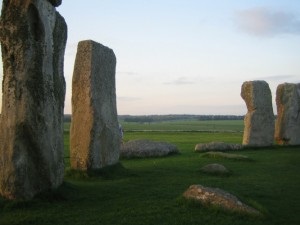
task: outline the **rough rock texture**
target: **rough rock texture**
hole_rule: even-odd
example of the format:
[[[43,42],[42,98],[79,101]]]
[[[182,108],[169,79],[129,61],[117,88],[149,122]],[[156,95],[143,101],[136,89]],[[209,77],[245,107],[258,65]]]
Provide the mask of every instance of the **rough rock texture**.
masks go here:
[[[200,143],[195,146],[195,151],[197,152],[214,151],[216,150],[221,151],[235,150],[239,150],[243,148],[244,147],[240,144],[236,144],[220,142],[211,142],[209,143]]]
[[[0,33],[4,71],[3,86],[2,109],[0,125],[0,194],[10,199],[29,199],[38,193],[49,189],[58,187],[63,181],[64,169],[63,154],[64,150],[63,139],[63,114],[65,91],[65,85],[63,69],[64,54],[67,36],[67,27],[63,18],[47,0],[28,0],[24,1],[14,0],[4,0],[3,4],[0,27]]]
[[[71,166],[73,169],[86,170],[92,170],[101,168],[118,163],[120,142],[119,129],[117,116],[116,101],[115,76],[116,58],[113,50],[100,44],[90,40],[79,42],[77,52],[74,69],[72,85],[72,119],[70,133],[70,148]]]
[[[184,193],[183,195],[186,199],[190,199],[198,201],[202,204],[206,206],[210,206],[211,205],[215,206],[231,211],[236,211],[248,214],[257,215],[261,215],[261,213],[255,209],[243,203],[235,196],[221,189],[217,188],[203,187],[205,186],[199,185],[191,185]]]
[[[276,93],[277,115],[275,130],[275,139],[278,144],[300,145],[300,83],[296,84],[289,83],[286,83],[278,85]]]
[[[244,119],[244,129],[243,144],[245,145],[262,147],[265,146],[269,146],[273,145],[274,139],[275,122],[274,117],[272,105],[272,98],[270,89],[268,83],[264,81],[247,81],[243,83],[241,90],[241,96],[244,100],[247,106],[248,111]]]
[[[224,166],[220,164],[214,163],[212,164],[208,164],[202,167],[200,170],[202,172],[215,175],[229,175],[230,171]]]
[[[154,157],[158,157],[165,156],[170,154],[174,154],[179,152],[176,146],[172,144],[165,142],[158,142],[147,140],[134,140],[123,143],[121,147],[120,156],[124,158],[133,158]]]
[[[275,127],[275,139],[278,144],[296,145],[300,145],[300,83],[297,84],[286,83],[278,85],[276,92],[277,116]]]

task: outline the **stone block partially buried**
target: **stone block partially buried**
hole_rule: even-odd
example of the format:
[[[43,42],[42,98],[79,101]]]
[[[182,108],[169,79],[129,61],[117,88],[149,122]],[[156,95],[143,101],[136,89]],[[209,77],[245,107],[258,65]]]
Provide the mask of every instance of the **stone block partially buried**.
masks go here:
[[[119,157],[120,139],[117,115],[116,102],[115,77],[116,59],[114,52],[109,48],[90,40],[79,42],[77,52],[74,69],[72,84],[72,118],[70,134],[70,159],[72,168],[80,170],[94,170],[118,163]]]
[[[277,115],[275,130],[275,139],[278,144],[296,145],[300,145],[300,83],[296,84],[290,83],[286,83],[278,85],[276,93]]]
[[[29,199],[40,193],[59,186],[63,181],[64,171],[63,115],[65,92],[65,83],[63,71],[65,46],[67,38],[67,26],[64,20],[49,1],[41,0],[11,1],[3,0],[0,27],[0,33],[4,74],[3,83],[2,108],[0,124],[0,195],[10,199]]]
[[[243,83],[241,90],[241,96],[244,100],[247,106],[248,111],[244,119],[244,126],[243,145],[255,146],[260,147],[269,146],[273,145],[274,141],[275,120],[272,105],[272,98],[270,89],[268,83],[264,81],[247,81]]]
[[[183,193],[183,197],[189,200],[193,200],[200,203],[205,207],[211,207],[211,206],[220,208],[226,210],[226,211],[237,212],[245,214],[253,215],[258,216],[262,216],[262,213],[250,206],[241,201],[240,199],[230,193],[219,188],[206,187],[199,184],[195,184],[191,186]]]

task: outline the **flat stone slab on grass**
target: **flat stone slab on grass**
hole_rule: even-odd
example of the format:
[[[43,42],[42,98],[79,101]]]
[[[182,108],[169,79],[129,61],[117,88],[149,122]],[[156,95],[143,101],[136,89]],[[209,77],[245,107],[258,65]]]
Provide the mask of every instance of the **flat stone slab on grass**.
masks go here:
[[[239,212],[247,214],[256,215],[258,216],[262,214],[257,210],[249,206],[242,202],[235,196],[221,189],[217,188],[205,187],[201,185],[191,185],[183,194],[184,198],[191,200],[195,200],[205,206],[214,206],[222,208],[226,210],[231,211]]]
[[[230,171],[224,166],[220,164],[214,163],[212,164],[208,164],[204,166],[200,169],[200,171],[207,174],[216,175],[229,175],[230,173]]]
[[[154,157],[158,157],[179,153],[178,148],[173,144],[165,142],[157,142],[149,140],[132,140],[122,144],[120,151],[120,156],[124,158],[135,158]]]
[[[236,144],[221,142],[211,142],[209,143],[200,143],[195,146],[195,151],[197,152],[214,151],[218,150],[219,151],[239,150],[241,150],[243,147],[244,146],[240,144]]]
[[[252,159],[251,159],[247,156],[238,154],[226,153],[222,152],[218,152],[210,151],[212,152],[207,152],[202,155],[202,157],[217,158],[223,158],[237,160],[248,161],[252,161]]]

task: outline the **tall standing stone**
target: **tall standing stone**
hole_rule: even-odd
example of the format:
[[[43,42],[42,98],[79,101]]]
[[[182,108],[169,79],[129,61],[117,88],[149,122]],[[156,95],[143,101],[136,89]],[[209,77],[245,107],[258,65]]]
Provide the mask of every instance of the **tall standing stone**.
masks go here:
[[[119,158],[120,138],[119,134],[116,104],[115,75],[116,59],[113,50],[91,40],[87,40],[79,42],[77,52],[74,69],[72,85],[72,120],[70,134],[70,152],[71,168],[81,170],[90,170],[99,169],[109,165],[117,164]]]
[[[296,84],[290,83],[286,83],[278,85],[276,93],[277,115],[275,130],[275,139],[278,144],[300,145],[300,83]]]
[[[244,119],[244,128],[243,143],[244,145],[259,146],[269,146],[273,144],[274,138],[274,117],[272,105],[272,98],[270,89],[268,83],[264,81],[247,81],[243,83],[241,90],[241,96],[244,100],[247,106],[248,111]]]
[[[0,194],[11,199],[30,199],[39,193],[59,186],[63,181],[64,170],[63,147],[63,114],[65,91],[65,85],[63,69],[64,54],[67,36],[67,27],[63,18],[56,10],[50,1],[42,0],[3,0],[0,28],[0,34],[4,74],[3,83],[2,110],[0,124]]]

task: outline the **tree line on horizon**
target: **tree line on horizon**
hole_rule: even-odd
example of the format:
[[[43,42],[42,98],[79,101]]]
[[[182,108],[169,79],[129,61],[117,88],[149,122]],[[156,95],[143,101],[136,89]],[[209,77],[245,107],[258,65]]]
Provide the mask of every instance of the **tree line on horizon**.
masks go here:
[[[118,119],[119,121],[130,122],[145,123],[158,122],[168,121],[185,120],[197,120],[201,121],[218,120],[243,120],[245,116],[239,115],[200,115],[180,114],[171,114],[169,115],[118,115]],[[64,122],[71,122],[71,114],[65,114],[64,117]]]

